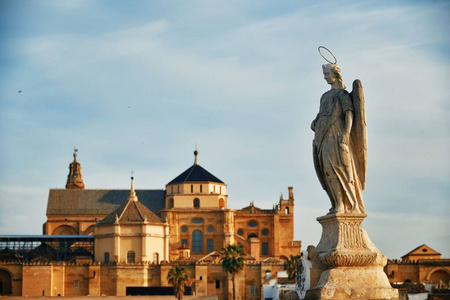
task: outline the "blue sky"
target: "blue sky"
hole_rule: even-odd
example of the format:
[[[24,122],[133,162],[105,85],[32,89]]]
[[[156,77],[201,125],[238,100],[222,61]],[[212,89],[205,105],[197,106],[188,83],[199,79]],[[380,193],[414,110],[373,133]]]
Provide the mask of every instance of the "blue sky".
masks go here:
[[[363,225],[377,247],[391,258],[397,258],[424,243],[450,258],[450,158],[450,90],[447,82],[450,77],[450,38],[448,34],[450,9],[449,1],[320,1],[170,1],[10,1],[0,0],[0,219],[0,234],[38,234],[42,232],[49,188],[64,188],[74,146],[78,148],[86,188],[97,189],[112,188],[129,189],[130,170],[134,170],[136,189],[161,189],[194,162],[193,151],[197,144],[200,164],[228,184],[229,208],[240,208],[252,201],[261,208],[271,208],[288,186],[294,186],[295,204],[295,236],[305,246],[319,242],[322,227],[315,219],[327,212],[330,204],[316,177],[311,156],[312,132],[309,125],[318,111],[320,95],[329,89],[321,72],[322,59],[316,50],[319,45],[327,46],[337,56],[347,87],[357,78],[361,79],[365,92],[369,140],[369,165],[364,199],[368,215]]]

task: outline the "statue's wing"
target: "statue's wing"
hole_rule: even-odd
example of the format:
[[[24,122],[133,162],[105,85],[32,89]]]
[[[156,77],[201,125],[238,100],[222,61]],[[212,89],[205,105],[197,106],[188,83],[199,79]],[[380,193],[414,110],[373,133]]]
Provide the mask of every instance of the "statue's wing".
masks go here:
[[[357,174],[363,191],[365,188],[366,177],[367,167],[367,128],[365,106],[364,95],[362,86],[361,81],[357,79],[353,83],[353,89],[350,95],[352,99],[354,107],[354,115],[352,128],[351,133],[351,137],[353,144],[354,149],[353,154],[355,158],[355,163],[357,170]]]

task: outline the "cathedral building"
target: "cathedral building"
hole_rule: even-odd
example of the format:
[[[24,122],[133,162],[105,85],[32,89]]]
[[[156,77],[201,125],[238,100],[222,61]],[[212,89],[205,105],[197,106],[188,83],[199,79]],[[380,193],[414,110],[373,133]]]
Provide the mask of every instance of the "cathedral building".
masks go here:
[[[251,202],[249,206],[237,210],[228,208],[227,185],[198,164],[198,154],[196,150],[194,164],[168,183],[165,190],[133,190],[140,205],[152,212],[152,220],[158,218],[169,226],[170,238],[167,257],[163,260],[174,260],[178,255],[178,249],[185,244],[190,248],[192,257],[198,259],[213,251],[218,251],[228,244],[240,243],[245,251],[257,259],[270,257],[283,258],[300,253],[300,242],[293,241],[294,203],[293,187],[289,187],[289,199],[279,199],[279,204],[270,209],[260,209]],[[44,235],[92,235],[96,227],[100,233],[107,219],[111,224],[117,209],[127,207],[128,190],[103,190],[85,189],[81,173],[81,166],[77,161],[76,153],[74,153],[74,160],[70,165],[66,189],[50,189],[47,210],[47,221],[44,225]],[[96,256],[96,260],[104,256]]]
[[[199,296],[210,294],[217,295],[219,299],[227,299],[231,291],[231,285],[227,273],[220,267],[220,250],[228,244],[240,244],[246,254],[247,263],[237,280],[237,286],[241,299],[260,299],[262,283],[268,274],[282,270],[285,260],[291,255],[300,255],[301,241],[294,241],[294,200],[293,187],[288,187],[288,199],[281,198],[271,209],[260,209],[251,202],[249,206],[239,209],[228,208],[227,185],[200,165],[198,161],[198,152],[194,151],[194,164],[166,184],[165,189],[155,190],[135,189],[132,177],[130,190],[98,189],[86,189],[81,172],[81,165],[77,160],[77,152],[70,167],[65,189],[50,189],[41,244],[49,245],[43,238],[66,238],[59,245],[70,245],[69,254],[58,260],[44,255],[27,256],[23,254],[16,260],[7,252],[10,262],[0,262],[0,277],[11,283],[2,289],[13,295],[39,296],[44,295],[80,296],[85,295],[122,295],[160,291],[171,286],[167,283],[167,272],[175,264],[184,264],[193,279],[192,292]],[[82,257],[73,251],[82,242],[68,242],[70,237],[83,239],[84,243],[93,243],[91,255]],[[28,276],[42,272],[41,282]],[[36,250],[31,248],[28,254]]]

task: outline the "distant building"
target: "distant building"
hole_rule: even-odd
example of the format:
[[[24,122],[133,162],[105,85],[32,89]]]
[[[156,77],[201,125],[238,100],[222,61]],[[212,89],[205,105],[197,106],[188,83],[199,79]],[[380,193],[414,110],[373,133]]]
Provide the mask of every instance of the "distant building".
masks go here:
[[[384,269],[388,277],[390,282],[394,287],[406,289],[411,294],[427,293],[432,296],[442,297],[442,294],[447,295],[445,299],[450,299],[450,259],[442,259],[441,254],[427,245],[423,244],[404,255],[401,260],[389,260]]]
[[[109,190],[85,189],[80,165],[75,152],[73,161],[70,165],[66,189],[50,189],[47,207],[47,220],[43,228],[44,236],[94,236],[94,250],[90,252],[80,246],[82,242],[58,242],[58,251],[67,254],[65,260],[43,259],[29,260],[24,253],[34,253],[35,247],[18,255],[9,251],[7,239],[0,238],[0,294],[36,296],[51,296],[116,295],[120,296],[135,293],[162,292],[170,286],[166,279],[168,270],[176,263],[183,264],[194,281],[191,291],[199,295],[215,294],[220,299],[227,299],[231,291],[231,285],[227,274],[220,265],[220,250],[228,244],[241,244],[247,256],[247,265],[237,278],[237,291],[242,299],[260,299],[266,272],[275,273],[283,269],[284,260],[291,255],[300,254],[301,242],[293,240],[294,216],[294,201],[293,188],[289,187],[289,199],[281,199],[272,209],[260,209],[251,202],[249,206],[236,210],[228,208],[227,185],[198,164],[198,151],[196,151],[194,164],[166,185],[165,190],[135,190],[132,178],[131,190]],[[73,254],[81,248],[88,253],[81,257]]]

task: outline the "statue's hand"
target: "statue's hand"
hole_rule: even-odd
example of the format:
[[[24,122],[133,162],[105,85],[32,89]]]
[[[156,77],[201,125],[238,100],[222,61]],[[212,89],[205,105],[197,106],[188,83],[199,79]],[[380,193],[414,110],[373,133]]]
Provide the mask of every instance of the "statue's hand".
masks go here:
[[[338,139],[339,143],[341,143],[347,145],[349,144],[349,136],[351,136],[347,133],[344,133],[340,135]]]

